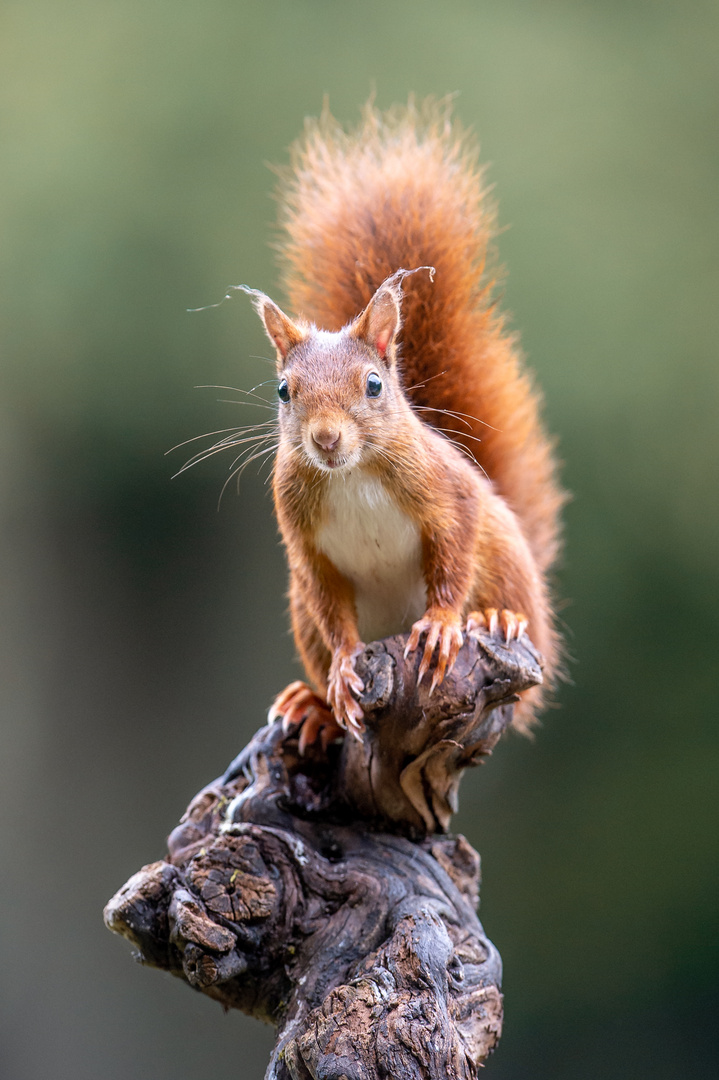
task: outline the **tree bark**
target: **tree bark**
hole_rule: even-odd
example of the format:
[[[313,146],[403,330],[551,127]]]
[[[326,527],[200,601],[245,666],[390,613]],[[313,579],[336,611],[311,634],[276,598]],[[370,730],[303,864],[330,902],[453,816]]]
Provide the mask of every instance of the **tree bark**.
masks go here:
[[[480,642],[468,637],[452,673],[430,698],[427,682],[416,687],[418,656],[404,660],[404,636],[370,644],[356,664],[366,686],[362,699],[367,729],[361,743],[349,736],[324,751],[317,745],[300,757],[297,736],[284,735],[280,721],[260,730],[222,776],[198,794],[168,840],[168,859],[145,866],[115,895],[104,910],[107,927],[131,940],[145,963],[171,972],[216,1000],[277,1025],[278,1037],[265,1080],[379,1080],[386,1077],[470,1080],[498,1042],[502,1025],[501,959],[478,921],[479,857],[463,837],[446,835],[463,770],[486,757],[510,722],[516,693],[542,681],[538,658],[529,641],[505,646],[485,633]]]

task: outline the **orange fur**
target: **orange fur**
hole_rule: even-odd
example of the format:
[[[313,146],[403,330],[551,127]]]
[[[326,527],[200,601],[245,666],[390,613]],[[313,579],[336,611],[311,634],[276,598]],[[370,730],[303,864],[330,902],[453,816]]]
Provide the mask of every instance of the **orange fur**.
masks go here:
[[[556,673],[558,649],[545,577],[559,545],[559,511],[563,501],[550,442],[539,420],[539,397],[492,298],[492,278],[487,269],[496,220],[469,142],[450,122],[447,107],[430,103],[380,114],[368,105],[358,132],[347,135],[326,111],[296,145],[280,191],[281,251],[285,288],[301,320],[293,322],[260,293],[255,302],[278,352],[278,366],[292,399],[280,408],[280,443],[274,479],[277,512],[290,563],[293,630],[308,673],[342,720],[362,726],[349,691],[362,611],[405,577],[407,605],[417,593],[416,574],[425,592],[425,617],[414,622],[411,648],[427,633],[423,668],[428,666],[437,643],[436,683],[452,665],[464,620],[472,612],[507,609],[527,618],[531,638],[544,655],[549,684]],[[362,567],[372,542],[388,558],[387,570],[343,567],[342,528]],[[408,283],[399,314],[402,281],[389,278],[401,267],[434,266],[436,274],[416,274]],[[355,487],[360,508],[350,505],[332,470],[338,462]],[[518,711],[520,725],[528,723],[540,694],[531,692]],[[367,395],[368,372],[382,378],[382,396],[376,402]],[[406,614],[390,632],[408,631]],[[417,538],[417,568],[411,560]]]
[[[368,105],[360,129],[348,135],[326,110],[319,121],[307,121],[304,137],[292,147],[291,165],[280,187],[281,257],[284,283],[291,309],[328,330],[338,330],[364,308],[380,283],[400,267],[435,266],[434,283],[418,274],[403,302],[402,369],[409,398],[418,406],[470,414],[459,419],[433,412],[421,414],[430,424],[450,430],[451,437],[470,451],[519,518],[541,572],[555,562],[559,547],[559,513],[565,498],[557,482],[553,445],[539,421],[540,396],[521,361],[515,335],[508,333],[492,296],[498,270],[492,266],[497,211],[487,192],[473,142],[450,121],[449,105],[428,101],[419,109],[412,104],[381,114]]]

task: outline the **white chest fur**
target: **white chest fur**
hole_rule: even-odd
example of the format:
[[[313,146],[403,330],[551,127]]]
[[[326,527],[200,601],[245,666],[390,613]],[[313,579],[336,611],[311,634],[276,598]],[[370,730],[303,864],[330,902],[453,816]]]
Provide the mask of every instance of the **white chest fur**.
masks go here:
[[[325,518],[316,535],[316,544],[354,586],[360,638],[366,641],[408,631],[414,621],[421,617],[426,608],[426,592],[421,563],[421,538],[419,528],[399,507],[379,480],[357,469],[330,477]]]

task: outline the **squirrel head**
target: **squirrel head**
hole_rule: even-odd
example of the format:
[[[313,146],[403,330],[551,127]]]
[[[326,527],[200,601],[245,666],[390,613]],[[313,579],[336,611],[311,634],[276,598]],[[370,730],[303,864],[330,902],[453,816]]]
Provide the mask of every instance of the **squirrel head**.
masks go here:
[[[322,472],[329,473],[368,463],[371,459],[385,457],[392,444],[394,422],[410,410],[397,369],[397,338],[401,325],[402,281],[415,271],[399,270],[383,282],[363,311],[349,324],[337,332],[324,331],[304,321],[293,321],[264,293],[241,286],[251,297],[277,354],[280,434],[285,447],[302,454],[307,464]],[[433,278],[433,267],[420,267],[428,270]]]

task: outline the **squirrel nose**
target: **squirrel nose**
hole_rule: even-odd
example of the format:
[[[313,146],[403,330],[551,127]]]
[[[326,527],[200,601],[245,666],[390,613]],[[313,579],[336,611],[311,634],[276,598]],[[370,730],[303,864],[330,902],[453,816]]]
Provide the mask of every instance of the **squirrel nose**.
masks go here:
[[[312,432],[312,440],[319,448],[327,452],[336,449],[340,441],[341,435],[341,431],[329,428],[321,428]]]

